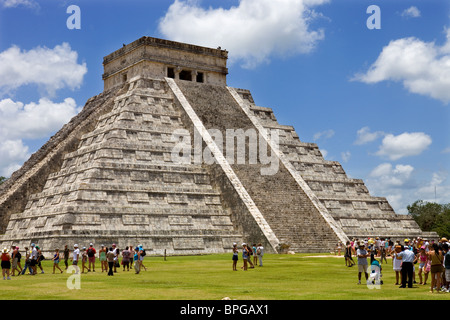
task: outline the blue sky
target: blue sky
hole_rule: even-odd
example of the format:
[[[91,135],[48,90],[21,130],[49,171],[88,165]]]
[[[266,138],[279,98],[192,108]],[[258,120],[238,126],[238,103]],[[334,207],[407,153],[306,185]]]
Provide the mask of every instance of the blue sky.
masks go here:
[[[237,0],[212,1],[76,0],[70,1],[0,0],[0,175],[8,176],[79,111],[88,99],[102,91],[102,60],[104,56],[143,36],[150,36],[214,47],[220,46],[229,51],[228,86],[250,89],[257,105],[273,108],[279,123],[294,126],[302,141],[317,143],[326,159],[340,162],[348,176],[364,180],[372,195],[387,197],[397,213],[406,213],[406,206],[419,199],[450,204],[450,30],[450,5],[448,1],[434,0]],[[66,23],[72,13],[65,12],[71,4],[80,7],[80,29],[69,29]],[[379,7],[380,29],[369,29],[366,23],[373,13],[366,10],[372,5]]]

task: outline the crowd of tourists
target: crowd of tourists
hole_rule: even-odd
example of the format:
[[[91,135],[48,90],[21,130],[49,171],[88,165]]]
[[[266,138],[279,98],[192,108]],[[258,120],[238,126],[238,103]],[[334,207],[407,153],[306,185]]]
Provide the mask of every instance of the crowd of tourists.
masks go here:
[[[71,251],[66,244],[63,250],[55,249],[54,253],[48,260],[52,261],[53,274],[58,271],[61,273],[65,272],[60,268],[60,263],[63,262],[66,271],[71,265],[76,273],[95,272],[95,265],[96,259],[99,259],[101,267],[101,272],[107,272],[107,276],[112,276],[122,267],[124,271],[129,271],[133,269],[137,275],[142,270],[147,270],[143,262],[146,254],[145,250],[142,245],[132,246],[128,246],[121,250],[114,244],[109,247],[102,244],[100,249],[96,250],[91,242],[88,248],[85,247],[79,248],[78,244],[74,244]],[[37,245],[33,243],[29,247],[25,247],[22,252],[18,246],[11,246],[11,249],[3,248],[1,256],[1,264],[3,279],[10,280],[12,276],[18,276],[26,274],[35,275],[39,272],[44,274],[44,270],[41,262],[46,259],[43,254],[41,248]],[[21,265],[24,260],[24,266]]]
[[[254,244],[250,246],[243,242],[241,251],[242,253],[243,266],[240,268],[246,272],[249,268],[254,269],[258,264],[261,268],[263,266],[263,262],[264,248],[260,242],[258,245]],[[233,271],[237,271],[237,263],[239,259],[239,249],[237,243],[233,243],[233,247],[232,252],[233,252],[232,259],[232,265]]]
[[[367,284],[375,283],[378,278],[378,284],[383,284],[382,278],[382,263],[389,263],[387,259],[391,259],[392,267],[396,277],[396,284],[401,288],[412,288],[414,284],[425,285],[429,280],[430,292],[450,292],[450,253],[449,251],[450,243],[447,238],[442,238],[438,241],[425,239],[418,237],[411,240],[405,239],[402,241],[393,241],[389,238],[386,239],[378,237],[375,238],[367,238],[362,240],[356,239],[347,242],[345,246],[338,244],[336,248],[336,254],[344,253],[345,263],[347,267],[358,266],[358,284],[361,284],[361,276],[364,273]],[[357,262],[352,259],[356,256]],[[370,257],[370,265],[368,260]]]
[[[74,267],[76,272],[95,272],[95,265],[96,259],[99,259],[101,267],[101,272],[107,272],[108,276],[114,275],[120,267],[128,271],[133,268],[136,274],[147,269],[143,262],[146,254],[141,244],[135,247],[128,246],[121,250],[113,244],[109,248],[103,245],[97,251],[91,242],[88,248],[85,247],[79,248],[78,244],[74,244],[72,251],[65,245],[64,250],[55,249],[53,256],[49,258],[52,262],[53,274],[57,272],[63,273],[70,265]],[[39,272],[45,273],[41,262],[47,258],[45,258],[40,247],[32,243],[29,247],[25,247],[22,252],[18,246],[12,246],[9,251],[6,247],[2,251],[2,260],[1,264],[4,280],[10,280],[12,276],[17,276],[26,274],[35,275]],[[242,244],[242,249],[239,249],[237,243],[233,243],[232,269],[237,272],[237,263],[241,252],[242,254],[243,266],[240,268],[245,271],[252,269],[256,266],[263,267],[264,248],[261,243],[250,246],[245,243]],[[65,270],[61,269],[60,262],[64,262]],[[21,261],[25,261],[23,268]]]

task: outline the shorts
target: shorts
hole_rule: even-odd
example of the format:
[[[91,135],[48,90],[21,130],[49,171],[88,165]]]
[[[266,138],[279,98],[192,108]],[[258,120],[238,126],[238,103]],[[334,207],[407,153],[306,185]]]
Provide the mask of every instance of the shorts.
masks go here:
[[[73,260],[72,265],[77,266],[78,264],[78,260]]]
[[[12,267],[13,269],[17,268],[18,260],[18,258],[14,258],[12,263]]]
[[[89,262],[91,263],[95,263],[95,256],[93,257],[88,257]]]
[[[233,261],[238,261],[238,256],[237,255],[233,255],[232,258]]]
[[[450,269],[445,269],[445,277],[447,282],[450,282]]]
[[[431,273],[436,273],[443,272],[444,270],[444,269],[443,265],[432,265],[431,268]]]
[[[37,262],[37,260],[35,259],[31,259],[30,264],[31,268],[32,267],[36,266]]]
[[[368,265],[358,265],[358,272],[362,272],[367,273]]]
[[[11,263],[8,259],[8,261],[1,261],[1,268],[4,269],[11,269]]]

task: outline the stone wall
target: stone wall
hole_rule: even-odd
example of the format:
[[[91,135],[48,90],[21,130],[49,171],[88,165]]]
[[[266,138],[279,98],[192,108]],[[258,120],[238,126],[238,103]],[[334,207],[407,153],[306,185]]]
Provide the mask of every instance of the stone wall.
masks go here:
[[[62,164],[64,155],[72,151],[76,150],[82,135],[92,129],[95,125],[98,118],[103,114],[109,110],[111,101],[121,88],[116,88],[113,90],[106,91],[88,100],[85,105],[82,111],[76,116],[59,131],[54,136],[26,161],[20,169],[13,173],[11,177],[4,183],[0,187],[0,234],[5,233],[11,214],[21,212],[24,210],[30,196],[41,191],[45,185],[47,177],[52,173],[58,171]]]
[[[185,128],[180,111],[174,103],[173,97],[163,79],[136,78],[129,81],[127,86],[109,102],[108,111],[97,118],[96,124],[81,136],[75,150],[61,155],[62,165],[47,177],[41,190],[29,196],[24,210],[11,215],[2,243],[5,247],[14,244],[23,247],[31,242],[37,243],[46,251],[51,251],[55,248],[72,247],[74,243],[87,247],[92,242],[97,249],[102,244],[109,246],[114,243],[120,248],[131,245],[142,244],[149,255],[219,253],[230,251],[233,242],[242,242],[242,235],[233,227],[228,210],[221,205],[220,192],[213,187],[209,172],[199,164],[182,164],[173,162],[171,155],[175,145],[172,135],[175,131]]]
[[[104,72],[103,76],[104,84],[104,89],[107,90],[117,85],[121,85],[128,80],[136,76],[140,76],[156,78],[164,78],[167,74],[167,68],[172,67],[176,73],[186,69],[190,72],[200,72],[204,73],[204,82],[219,85],[226,85],[226,76],[228,72],[226,65],[228,55],[227,51],[219,49],[214,49],[150,37],[143,37],[104,57],[103,63],[104,67]]]

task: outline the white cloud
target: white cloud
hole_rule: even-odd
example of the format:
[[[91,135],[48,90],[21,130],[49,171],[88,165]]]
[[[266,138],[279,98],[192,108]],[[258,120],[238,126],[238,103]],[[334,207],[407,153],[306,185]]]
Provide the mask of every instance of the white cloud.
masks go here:
[[[83,78],[87,71],[86,63],[80,64],[77,63],[78,55],[76,51],[73,51],[68,43],[63,43],[62,45],[58,45],[51,49],[44,47],[38,47],[25,52],[15,45],[0,53],[0,90],[4,93],[8,93],[24,85],[35,84],[45,89],[50,96],[54,95],[55,91],[66,87],[73,90],[81,86]]]
[[[381,190],[394,187],[401,187],[405,185],[410,178],[414,168],[409,165],[405,165],[397,164],[394,169],[391,163],[383,163],[376,167],[368,176],[376,179]]]
[[[341,155],[342,161],[346,163],[347,162],[350,160],[351,155],[352,154],[348,151],[344,152],[341,152]]]
[[[370,128],[366,126],[357,131],[357,140],[353,143],[357,145],[362,145],[373,141],[384,135],[385,135],[385,133],[381,131],[374,132],[370,132]]]
[[[30,8],[39,8],[39,4],[36,1],[32,0],[1,0],[0,3],[3,7],[8,8],[13,8],[17,7],[22,6]]]
[[[432,179],[427,183],[422,186],[417,190],[417,194],[416,198],[419,199],[430,202],[435,202],[439,203],[444,204],[450,203],[450,185],[446,184],[448,175],[448,172],[444,171],[439,172],[434,172],[432,175]]]
[[[335,133],[334,130],[330,129],[330,130],[323,131],[321,132],[315,133],[313,137],[313,141],[316,141],[320,139],[321,138],[328,139],[334,136]]]
[[[412,203],[416,200],[413,195],[417,184],[416,183],[413,178],[414,170],[415,170],[413,166],[399,164],[394,167],[389,163],[382,163],[372,170],[365,182],[372,195],[386,197],[388,201],[396,213],[404,214],[407,213],[406,206]]]
[[[432,143],[431,137],[421,132],[417,132],[409,133],[405,132],[397,136],[391,134],[387,134],[384,138],[380,147],[376,154],[380,156],[387,157],[391,160],[397,160],[403,157],[419,155],[421,153]]]
[[[0,175],[8,177],[23,164],[23,162],[29,158],[29,148],[24,144],[22,139],[35,139],[47,137],[58,130],[74,116],[80,111],[73,98],[66,98],[62,103],[55,103],[46,98],[41,98],[37,104],[33,102],[26,104],[8,99],[0,100]]]
[[[406,89],[413,93],[429,96],[435,99],[440,100],[446,103],[450,102],[450,29],[447,29],[447,39],[445,44],[441,46],[437,45],[433,42],[425,42],[413,37],[394,40],[384,47],[377,59],[370,67],[366,73],[354,75],[353,80],[368,83],[377,83],[383,81],[390,81],[401,82]]]
[[[421,12],[420,11],[417,7],[413,6],[412,6],[407,9],[404,10],[401,14],[401,16],[406,17],[408,17],[417,18],[421,16]]]
[[[441,153],[445,154],[450,153],[450,147],[445,148],[444,151],[443,149]]]
[[[23,144],[22,140],[18,139],[19,140],[0,140],[0,176],[8,177],[22,165],[30,156],[28,147]]]
[[[192,43],[204,46],[215,47],[220,46],[230,52],[230,63],[239,60],[243,61],[243,66],[250,69],[261,63],[269,61],[271,56],[283,56],[311,52],[319,41],[324,38],[324,30],[310,30],[310,22],[319,16],[312,8],[325,3],[330,0],[286,0],[282,1],[264,0],[240,0],[239,5],[228,9],[220,8],[211,8],[205,9],[198,5],[198,1],[189,1],[175,0],[159,23],[159,30],[166,37],[172,40]]]
[[[73,98],[66,98],[62,103],[55,103],[46,98],[41,98],[37,104],[33,102],[26,104],[19,102],[15,102],[9,98],[0,101],[0,139],[35,139],[45,137],[58,130],[74,116],[80,111]]]
[[[450,186],[447,180],[448,172],[444,171],[440,172],[435,172],[419,180],[417,176],[414,168],[408,165],[398,165],[394,168],[388,163],[379,166],[372,171],[366,183],[372,194],[386,197],[396,213],[407,214],[407,206],[418,200],[422,200],[430,202],[435,202],[444,204],[449,203],[450,195]]]

